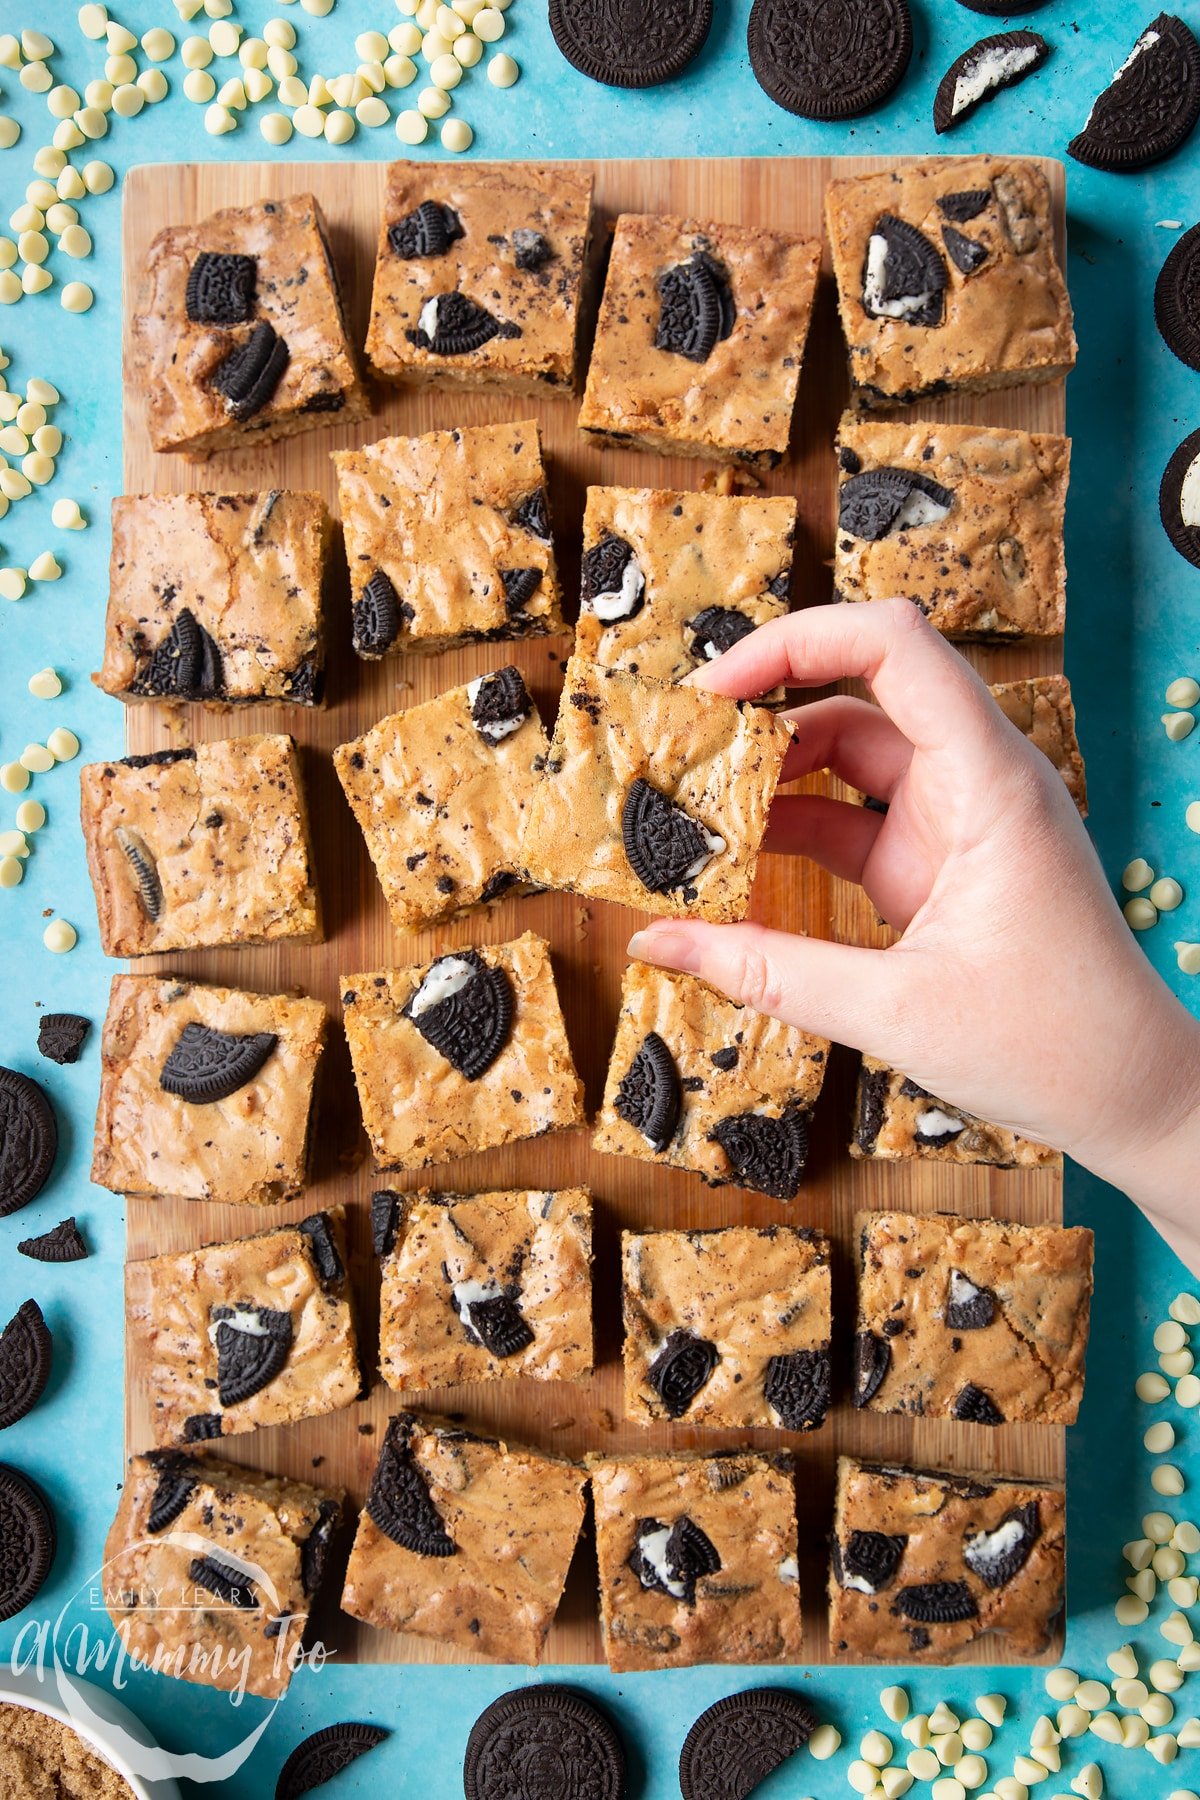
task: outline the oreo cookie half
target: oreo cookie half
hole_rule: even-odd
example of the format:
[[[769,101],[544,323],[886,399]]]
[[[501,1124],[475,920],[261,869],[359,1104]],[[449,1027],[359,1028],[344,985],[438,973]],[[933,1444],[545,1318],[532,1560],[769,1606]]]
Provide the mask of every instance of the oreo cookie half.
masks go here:
[[[702,1577],[720,1572],[722,1565],[720,1557],[710,1538],[687,1514],[682,1514],[670,1527],[653,1518],[640,1519],[634,1547],[627,1563],[645,1591],[662,1593],[691,1607],[695,1604],[697,1582]]]
[[[976,1603],[966,1582],[950,1580],[909,1586],[899,1589],[894,1600],[894,1610],[910,1621],[925,1625],[958,1623],[975,1619],[978,1615]]]
[[[1111,172],[1138,170],[1170,156],[1182,146],[1200,118],[1200,45],[1183,20],[1162,12],[1141,32],[1132,50],[1093,105],[1082,131],[1067,144],[1068,154],[1081,163]]]
[[[678,1071],[670,1049],[658,1033],[652,1031],[646,1035],[625,1075],[621,1078],[613,1104],[617,1115],[636,1129],[656,1155],[667,1150],[678,1125],[682,1102],[682,1090]]]
[[[1195,225],[1179,239],[1164,262],[1156,283],[1154,301],[1155,319],[1161,336],[1172,353],[1192,369],[1200,371],[1200,225]]]
[[[230,326],[250,321],[255,311],[257,266],[255,257],[235,253],[201,252],[191,267],[186,285],[185,308],[188,319],[194,323]]]
[[[412,618],[411,608],[406,612],[391,580],[382,569],[376,569],[366,583],[353,607],[352,618],[353,647],[359,656],[365,658],[381,658],[390,648],[399,634],[406,617]]]
[[[940,251],[917,227],[888,213],[878,217],[869,236],[862,278],[862,307],[869,317],[890,319],[929,328],[942,325],[948,272]]]
[[[626,1761],[620,1738],[607,1716],[591,1701],[560,1685],[548,1684],[516,1690],[501,1696],[484,1710],[470,1731],[464,1760],[463,1781],[465,1800],[584,1800],[623,1800],[626,1790]]]
[[[732,1180],[745,1187],[780,1200],[794,1199],[801,1185],[808,1149],[808,1116],[795,1108],[775,1117],[750,1111],[719,1120],[708,1134],[726,1154],[733,1169]]]
[[[674,79],[698,55],[708,37],[713,15],[712,0],[660,0],[652,7],[613,5],[610,0],[550,0],[549,21],[556,45],[567,61],[589,79],[615,88],[640,89],[653,87]]]
[[[505,969],[489,966],[475,950],[444,955],[431,965],[402,1012],[424,1039],[468,1081],[478,1080],[499,1056],[509,1038],[514,1008],[513,990]]]
[[[52,1338],[37,1302],[31,1298],[23,1303],[0,1334],[0,1430],[12,1425],[30,1412],[42,1395],[50,1375],[52,1360]]]
[[[650,892],[663,893],[682,889],[685,899],[694,897],[690,885],[714,857],[727,849],[725,840],[705,828],[642,777],[636,777],[629,788],[622,811],[622,834],[626,857],[635,876]]]
[[[197,1465],[188,1458],[171,1451],[151,1452],[148,1459],[158,1471],[158,1478],[147,1515],[146,1528],[149,1533],[157,1534],[167,1529],[186,1507],[198,1483]]]
[[[224,400],[229,412],[239,423],[249,419],[270,403],[288,365],[290,354],[287,344],[266,321],[259,321],[247,339],[224,358],[211,375],[212,385]]]
[[[906,0],[843,0],[837,5],[827,0],[754,0],[747,35],[751,67],[761,87],[776,104],[801,117],[832,122],[860,116],[882,104],[899,84],[907,69],[912,53],[912,25]]]
[[[771,1356],[767,1365],[764,1380],[764,1398],[784,1430],[795,1431],[812,1430],[823,1424],[830,1403],[830,1355],[828,1347],[818,1349],[807,1349]]]
[[[1159,490],[1160,517],[1167,535],[1176,551],[1195,567],[1200,568],[1200,430],[1196,430],[1180,444],[1167,464]]]
[[[933,102],[933,120],[936,132],[942,134],[967,118],[982,104],[1004,89],[1022,81],[1045,62],[1050,48],[1046,40],[1032,31],[1016,30],[982,39],[954,60],[940,82]]]
[[[425,200],[406,216],[389,227],[387,232],[388,244],[395,255],[406,260],[437,257],[445,254],[451,244],[465,235],[459,214],[451,207],[435,201]]]
[[[289,1312],[241,1304],[214,1308],[211,1313],[210,1332],[217,1351],[218,1367],[218,1393],[222,1408],[228,1409],[252,1397],[277,1377],[286,1365],[293,1341],[293,1323]]]
[[[641,610],[646,598],[644,575],[633,548],[626,540],[610,532],[584,552],[581,565],[581,611],[594,614],[604,625],[635,617]]]
[[[276,1048],[278,1037],[273,1033],[232,1034],[191,1020],[184,1027],[164,1063],[158,1080],[163,1091],[192,1104],[211,1104],[230,1098],[258,1075]]]
[[[690,651],[697,661],[715,660],[755,630],[754,621],[737,608],[714,605],[706,608],[685,623],[684,631],[690,638]]]
[[[969,1569],[993,1591],[1007,1585],[1023,1567],[1041,1531],[1038,1503],[1033,1501],[1006,1514],[999,1525],[992,1531],[981,1531],[971,1536],[964,1544],[963,1559]]]
[[[654,341],[655,347],[698,363],[704,363],[718,343],[730,337],[737,316],[727,270],[708,252],[700,248],[685,262],[669,267],[657,279],[661,308]]]
[[[410,1450],[411,1420],[399,1414],[390,1421],[367,1499],[366,1512],[378,1529],[396,1544],[420,1556],[442,1558],[457,1554],[457,1549],[430,1495],[428,1485]]]
[[[439,356],[455,356],[473,353],[495,337],[514,338],[522,335],[520,326],[501,320],[461,291],[453,290],[447,293],[432,296],[423,306],[416,327],[405,332],[408,340],[416,347]]]
[[[530,716],[533,704],[520,672],[515,666],[507,666],[485,677],[479,677],[467,684],[467,697],[473,725],[485,742],[494,748],[507,737],[518,731]]]
[[[707,1709],[693,1724],[684,1742],[679,1761],[679,1782],[683,1800],[743,1800],[769,1775],[807,1742],[817,1725],[817,1716],[806,1702],[790,1690],[759,1688],[728,1696]]]
[[[34,1199],[44,1186],[51,1172],[57,1148],[57,1123],[50,1101],[37,1083],[19,1072],[0,1066],[0,1217],[8,1216]]]
[[[276,1781],[275,1800],[293,1800],[325,1784],[359,1758],[379,1745],[389,1734],[384,1727],[358,1722],[339,1722],[314,1733],[300,1743],[287,1758]]]
[[[953,492],[928,477],[907,469],[886,466],[862,471],[849,477],[839,488],[838,531],[865,542],[877,542],[897,532],[939,523],[946,518],[953,504]]]
[[[0,1464],[0,1622],[7,1621],[25,1608],[34,1598],[50,1571],[56,1550],[56,1535],[54,1515],[48,1502],[28,1477],[11,1466]]]

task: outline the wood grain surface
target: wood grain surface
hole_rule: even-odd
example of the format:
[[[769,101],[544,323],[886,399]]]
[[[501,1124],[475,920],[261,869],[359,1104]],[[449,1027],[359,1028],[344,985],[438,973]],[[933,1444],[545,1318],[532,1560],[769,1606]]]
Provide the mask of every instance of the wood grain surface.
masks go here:
[[[128,748],[138,751],[262,730],[290,730],[300,743],[328,933],[325,944],[199,952],[139,963],[258,991],[300,990],[324,999],[334,1020],[320,1086],[313,1181],[305,1200],[279,1212],[172,1201],[128,1201],[129,1258],[231,1238],[339,1201],[347,1204],[361,1333],[368,1368],[374,1373],[379,1282],[369,1249],[368,1198],[376,1182],[364,1141],[338,1009],[338,973],[422,961],[458,945],[504,941],[529,928],[550,939],[572,1047],[595,1112],[616,1020],[626,941],[642,915],[556,893],[515,902],[406,940],[393,931],[363,843],[333,773],[330,750],[382,718],[512,659],[521,667],[547,721],[553,717],[568,641],[553,639],[363,665],[350,652],[347,586],[338,542],[331,605],[329,705],[322,711],[265,707],[225,713],[147,705],[127,710]],[[825,1429],[805,1437],[759,1431],[761,1444],[790,1443],[797,1455],[806,1659],[828,1660],[824,1589],[835,1454],[846,1451],[936,1467],[1063,1475],[1063,1430],[1015,1425],[993,1428],[855,1413],[847,1399],[852,1314],[851,1217],[861,1206],[955,1211],[1036,1221],[1061,1218],[1061,1179],[1053,1173],[853,1162],[846,1153],[856,1058],[836,1049],[815,1123],[808,1181],[792,1207],[732,1188],[710,1192],[695,1175],[592,1153],[587,1132],[568,1133],[465,1159],[399,1182],[458,1190],[586,1183],[595,1192],[597,1374],[582,1386],[513,1381],[431,1392],[428,1407],[557,1452],[730,1446],[737,1434],[629,1425],[621,1417],[618,1235],[622,1228],[703,1227],[790,1219],[822,1228],[835,1240],[835,1403]],[[318,489],[336,507],[331,452],[382,436],[537,416],[547,450],[556,543],[566,596],[577,594],[580,524],[588,484],[697,488],[707,475],[704,463],[593,448],[577,435],[573,401],[380,389],[369,426],[328,428],[197,465],[151,452],[138,395],[125,385],[124,478],[126,492],[245,491],[277,486]],[[324,206],[360,346],[366,327],[384,164],[270,164],[139,167],[126,180],[124,207],[126,319],[153,234],[223,207],[310,189]],[[597,162],[598,248],[619,211],[670,210],[704,220],[761,223],[821,236],[823,192],[831,176],[892,165],[868,158]],[[800,497],[795,604],[827,601],[837,473],[830,443],[848,391],[827,252],[797,406],[793,458],[764,485]],[[363,1501],[385,1422],[400,1402],[376,1377],[366,1402],[328,1417],[226,1440],[219,1453],[238,1461],[346,1488],[356,1508]],[[843,940],[884,941],[862,897],[805,860],[774,856],[760,862],[752,914],[777,926]],[[554,1663],[601,1661],[592,1541],[585,1529],[546,1655]],[[923,416],[1062,431],[1064,394],[1057,384],[930,403]],[[328,1602],[320,1633],[343,1661],[469,1661],[456,1650],[355,1624]],[[1060,644],[968,651],[991,681],[1060,669]],[[127,1369],[127,1445],[136,1450],[150,1443],[144,1370]],[[1059,232],[1063,232],[1063,170],[1048,162]],[[1003,1660],[1002,1649],[986,1639],[977,1660]]]

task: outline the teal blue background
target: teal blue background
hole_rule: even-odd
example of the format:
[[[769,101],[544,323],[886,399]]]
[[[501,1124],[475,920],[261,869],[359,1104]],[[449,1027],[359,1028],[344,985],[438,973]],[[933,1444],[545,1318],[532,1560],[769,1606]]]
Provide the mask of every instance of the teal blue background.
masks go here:
[[[1155,965],[1194,1008],[1198,987],[1176,972],[1171,940],[1200,937],[1200,883],[1191,891],[1198,841],[1184,826],[1184,805],[1200,792],[1200,734],[1174,747],[1158,723],[1167,681],[1199,670],[1200,573],[1175,556],[1157,522],[1157,482],[1171,450],[1200,420],[1200,379],[1165,352],[1152,323],[1153,278],[1176,236],[1155,221],[1195,222],[1200,206],[1200,132],[1170,164],[1134,177],[1105,176],[1069,164],[1069,282],[1077,313],[1081,361],[1067,388],[1075,464],[1068,519],[1069,655],[1090,779],[1093,834],[1112,878],[1135,852],[1190,890],[1182,908],[1141,941]],[[28,1470],[54,1499],[61,1529],[57,1564],[31,1613],[53,1619],[97,1569],[121,1478],[123,1212],[118,1198],[90,1187],[86,1174],[108,966],[99,952],[76,817],[76,763],[35,780],[50,815],[18,891],[0,894],[0,1061],[36,1075],[51,1092],[65,1130],[56,1176],[36,1203],[0,1226],[0,1318],[35,1292],[55,1332],[55,1373],[41,1405],[0,1439],[0,1456]],[[707,49],[678,83],[643,95],[593,87],[556,56],[541,0],[514,0],[505,43],[524,68],[517,88],[497,93],[476,69],[459,88],[456,108],[476,126],[475,152],[486,157],[1008,151],[1059,155],[1153,8],[1100,0],[1076,12],[1048,4],[1026,21],[1053,42],[1046,69],[940,140],[929,116],[937,80],[952,58],[995,26],[950,0],[915,0],[916,50],[907,80],[880,113],[846,127],[808,125],[776,109],[753,83],[743,51],[748,0],[721,0]],[[98,293],[90,315],[67,316],[53,291],[0,312],[9,387],[43,374],[60,387],[66,442],[55,483],[0,519],[0,561],[25,564],[53,545],[66,575],[0,611],[0,762],[63,721],[81,736],[84,760],[121,751],[122,710],[88,684],[101,652],[110,498],[120,485],[120,189],[80,204],[96,253],[86,265],[52,256],[57,279],[86,278]],[[1140,1434],[1152,1415],[1133,1398],[1134,1377],[1155,1361],[1149,1337],[1186,1275],[1124,1199],[1074,1170],[1067,1182],[1068,1219],[1097,1229],[1097,1295],[1084,1416],[1070,1436],[1070,1663],[1102,1677],[1104,1654],[1125,1639],[1110,1610],[1123,1581],[1120,1547],[1152,1505],[1189,1516],[1194,1496],[1169,1505],[1153,1496]],[[330,1794],[393,1792],[446,1800],[461,1793],[461,1753],[472,1718],[492,1696],[529,1677],[522,1671],[361,1667],[301,1673],[249,1765],[220,1791],[234,1800],[270,1794],[282,1758],[309,1730],[342,1717],[376,1718],[393,1728],[389,1742],[328,1790]],[[755,1682],[755,1672],[718,1669],[620,1679],[589,1668],[565,1676],[610,1703],[632,1749],[632,1794],[662,1800],[676,1793],[675,1761],[687,1724],[712,1699]],[[399,148],[389,125],[338,151],[300,139],[272,154],[251,117],[236,134],[213,140],[182,93],[179,58],[166,65],[172,95],[88,150],[124,173],[135,161],[394,157]],[[887,1672],[829,1668],[787,1673],[844,1732],[844,1751],[824,1766],[803,1758],[760,1792],[838,1796]],[[265,1711],[155,1676],[132,1681],[125,1694],[169,1747],[213,1750],[240,1737]],[[342,0],[324,21],[264,0],[237,0],[236,17],[252,32],[279,14],[296,25],[303,73],[354,67],[353,36],[399,18],[386,0]],[[999,1687],[1013,1698],[1013,1719],[988,1757],[993,1778],[1007,1771],[1046,1702],[1039,1674],[923,1671],[903,1679],[918,1709]],[[1088,1738],[1038,1792],[1053,1794],[1088,1757],[1105,1764],[1122,1793],[1157,1798],[1200,1782],[1200,1751],[1183,1752],[1171,1770]],[[74,0],[4,1],[0,30],[35,22],[60,43],[54,74],[80,88],[101,72],[103,49],[77,32]],[[0,108],[24,122],[21,143],[0,155],[0,220],[23,199],[34,149],[51,136],[45,103],[0,69]],[[80,1065],[58,1070],[34,1052],[38,1007],[83,1010],[97,1023]],[[90,1262],[55,1269],[16,1258],[15,1242],[74,1211],[94,1251]],[[181,27],[168,0],[111,7],[136,32],[164,23],[181,39],[207,22]],[[60,959],[42,949],[43,909],[55,909],[79,928],[79,948]],[[54,531],[49,507],[62,494],[77,497],[93,523],[82,535]],[[27,676],[49,662],[65,676],[65,695],[51,704],[28,696]],[[1183,1442],[1172,1458],[1197,1479],[1196,1427],[1169,1406]],[[1133,1640],[1157,1656],[1165,1598]],[[1199,1676],[1178,1697],[1178,1718],[1200,1710]],[[0,1655],[6,1659],[25,1618],[0,1628]],[[1096,1093],[1097,1109],[1121,1108],[1120,1093]],[[0,827],[10,824],[16,801],[0,794]],[[1179,10],[1200,31],[1200,7]]]

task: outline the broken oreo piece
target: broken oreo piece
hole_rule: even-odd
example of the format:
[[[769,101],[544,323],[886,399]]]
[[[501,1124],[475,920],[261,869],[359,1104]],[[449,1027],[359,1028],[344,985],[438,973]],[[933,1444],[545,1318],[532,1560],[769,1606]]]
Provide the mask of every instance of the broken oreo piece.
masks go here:
[[[694,1605],[698,1578],[720,1572],[722,1565],[718,1552],[707,1535],[687,1514],[682,1514],[670,1528],[655,1519],[639,1520],[635,1546],[627,1563],[644,1590],[664,1593],[690,1607]]]
[[[0,1430],[7,1428],[28,1414],[37,1403],[45,1389],[52,1366],[52,1336],[36,1301],[30,1298],[22,1304],[0,1334]]]
[[[543,233],[527,227],[518,227],[511,233],[515,266],[524,272],[536,272],[554,258],[555,253],[549,240]]]
[[[943,217],[958,224],[969,222],[980,214],[988,205],[993,195],[990,188],[972,190],[964,190],[950,193],[937,197],[937,207]]]
[[[862,277],[862,307],[868,317],[892,319],[906,324],[932,328],[941,325],[944,315],[944,295],[949,277],[944,260],[932,241],[913,225],[888,213],[878,218],[869,237]]]
[[[966,1383],[955,1398],[952,1410],[954,1418],[958,1420],[993,1427],[1004,1423],[1004,1415],[990,1396],[973,1383]]]
[[[422,306],[417,327],[408,329],[405,337],[416,347],[440,356],[455,356],[473,353],[498,336],[509,338],[522,336],[521,328],[511,323],[501,321],[485,308],[455,289],[449,293],[433,296]]]
[[[650,892],[665,893],[680,889],[686,890],[714,857],[727,849],[725,840],[704,827],[641,776],[631,783],[622,810],[622,836],[626,857],[635,876]]]
[[[665,270],[657,279],[661,308],[654,341],[655,347],[701,364],[706,361],[718,342],[729,339],[737,316],[727,271],[708,251],[698,248],[688,260]]]
[[[223,1435],[222,1418],[220,1414],[198,1414],[187,1417],[184,1422],[182,1437],[185,1443],[201,1442],[218,1439]]]
[[[886,1069],[871,1069],[864,1062],[860,1067],[857,1095],[857,1115],[854,1132],[855,1145],[866,1155],[872,1154],[884,1121],[885,1106],[889,1093],[891,1072]]]
[[[1068,154],[1083,164],[1111,172],[1136,171],[1172,155],[1188,139],[1200,115],[1200,45],[1183,20],[1162,12],[1143,29],[1132,50],[1093,104],[1082,131],[1067,144]]]
[[[1195,225],[1178,240],[1165,260],[1156,282],[1154,298],[1155,319],[1161,336],[1172,353],[1190,368],[1200,371],[1200,225]]]
[[[679,1779],[682,1800],[745,1800],[762,1781],[806,1743],[817,1726],[817,1715],[801,1696],[787,1689],[757,1688],[726,1696],[705,1710],[690,1728],[680,1754]]]
[[[721,1357],[715,1344],[691,1330],[679,1329],[669,1334],[647,1370],[647,1382],[658,1395],[668,1416],[674,1420],[683,1417],[718,1365]]]
[[[754,631],[755,624],[746,614],[735,608],[710,605],[685,623],[684,630],[691,636],[690,651],[697,661],[714,660]]]
[[[541,488],[535,490],[517,506],[512,515],[513,522],[520,528],[543,541],[550,542],[551,535],[548,500],[545,489]]]
[[[830,1352],[826,1347],[821,1349],[805,1349],[786,1354],[772,1355],[767,1364],[764,1380],[764,1398],[784,1430],[797,1431],[813,1430],[824,1422],[830,1402]]]
[[[296,1228],[307,1238],[321,1285],[326,1289],[344,1282],[346,1272],[339,1253],[329,1215],[322,1211],[309,1216],[299,1222]]]
[[[509,1038],[514,1008],[513,990],[507,973],[502,967],[490,967],[474,949],[443,956],[430,965],[402,1012],[422,1037],[468,1081],[478,1080],[499,1056]]]
[[[286,1364],[294,1340],[291,1313],[241,1304],[212,1308],[210,1331],[217,1351],[218,1369],[218,1395],[222,1408],[228,1409],[249,1399],[276,1378]]]
[[[416,1463],[410,1447],[412,1419],[402,1413],[390,1420],[366,1503],[366,1512],[378,1529],[392,1541],[417,1555],[441,1558],[458,1553],[431,1498],[426,1480]]]
[[[668,1148],[678,1126],[682,1103],[682,1091],[678,1072],[672,1053],[660,1035],[654,1031],[647,1033],[620,1083],[613,1104],[617,1115],[639,1132],[653,1151],[660,1154]]]
[[[508,1692],[491,1703],[476,1720],[468,1737],[463,1770],[464,1800],[625,1800],[626,1760],[617,1730],[594,1702],[564,1687],[548,1683]]]
[[[792,1107],[777,1118],[752,1111],[720,1119],[708,1133],[709,1140],[717,1143],[729,1159],[737,1182],[743,1186],[781,1200],[793,1200],[801,1185],[808,1148],[808,1115]]]
[[[389,650],[399,634],[405,614],[393,583],[382,569],[376,569],[366,583],[353,607],[352,622],[353,646],[358,656],[366,658],[379,658]]]
[[[534,1342],[534,1333],[521,1312],[518,1299],[511,1293],[500,1290],[495,1283],[461,1282],[453,1287],[453,1302],[469,1338],[481,1345],[494,1359],[503,1360],[521,1353]]]
[[[891,1362],[891,1349],[887,1341],[878,1337],[869,1330],[861,1330],[856,1334],[854,1342],[854,1373],[853,1402],[856,1408],[863,1409],[879,1390],[889,1370]]]
[[[481,737],[493,748],[520,728],[531,715],[533,704],[519,669],[511,665],[468,683],[467,692],[472,722]]]
[[[163,891],[155,859],[139,833],[120,825],[114,833],[116,843],[128,862],[137,886],[139,898],[146,917],[155,923],[161,915],[164,903]]]
[[[60,1065],[75,1064],[79,1059],[83,1045],[90,1030],[90,1021],[82,1016],[69,1013],[49,1013],[42,1016],[39,1022],[37,1046],[42,1056]]]
[[[225,401],[228,411],[240,423],[259,413],[271,401],[288,365],[290,352],[287,344],[266,321],[259,321],[246,341],[228,354],[212,373],[211,384]]]
[[[974,1619],[978,1616],[976,1603],[966,1583],[959,1581],[939,1581],[905,1587],[897,1591],[892,1610],[917,1624],[942,1624],[959,1623]]]
[[[249,1576],[216,1556],[207,1555],[193,1559],[189,1568],[189,1580],[215,1596],[222,1604],[240,1610],[258,1610],[261,1604],[255,1583]]]
[[[1190,434],[1178,447],[1167,464],[1159,489],[1159,505],[1161,521],[1171,543],[1177,552],[1195,567],[1200,568],[1200,429]]]
[[[971,115],[978,107],[1004,89],[1017,84],[1041,67],[1049,54],[1049,45],[1043,37],[1033,31],[1015,30],[981,39],[952,62],[938,86],[933,103],[933,120],[936,133],[942,134]]]
[[[391,1255],[404,1216],[405,1196],[401,1192],[393,1190],[378,1190],[372,1193],[370,1207],[372,1247],[373,1254],[380,1259]]]
[[[195,1464],[175,1451],[150,1452],[147,1459],[158,1470],[158,1478],[147,1516],[146,1530],[155,1536],[168,1528],[186,1507],[198,1482]]]
[[[300,1800],[300,1796],[324,1785],[359,1758],[382,1743],[389,1734],[385,1728],[372,1724],[353,1722],[339,1722],[317,1731],[302,1741],[291,1753],[283,1765],[276,1783],[274,1800]]]
[[[17,1071],[0,1066],[0,1217],[8,1216],[34,1199],[44,1186],[52,1170],[58,1143],[57,1122],[50,1101],[36,1082]]]
[[[18,1253],[46,1263],[63,1263],[84,1260],[90,1254],[73,1216],[62,1221],[49,1232],[19,1241],[17,1245]]]
[[[1038,1503],[1033,1501],[1023,1507],[1011,1510],[993,1531],[980,1531],[965,1542],[963,1552],[964,1564],[993,1591],[1007,1585],[1024,1566],[1041,1530]]]
[[[150,698],[199,700],[220,698],[223,693],[223,665],[219,646],[190,610],[184,606],[176,616],[170,629],[151,654],[145,667],[131,684],[131,692]]]
[[[632,546],[624,539],[610,532],[584,553],[581,565],[581,611],[594,614],[604,625],[635,617],[641,610],[646,599],[645,578]]]
[[[822,0],[755,0],[749,19],[747,38],[751,66],[760,86],[776,104],[801,117],[822,121],[847,120],[871,111],[889,97],[906,73],[912,50],[912,24],[906,0],[844,0],[833,6]]]
[[[512,619],[519,619],[524,613],[529,602],[542,584],[543,571],[535,566],[515,569],[501,569],[500,574],[503,587],[506,611]]]
[[[49,1574],[56,1552],[56,1532],[54,1515],[49,1503],[31,1480],[14,1467],[0,1463],[0,1624],[13,1617],[31,1603]]]
[[[436,201],[423,201],[416,209],[388,228],[387,236],[390,247],[396,255],[406,260],[436,257],[445,254],[451,244],[465,235],[459,214],[452,208]]]
[[[986,245],[961,233],[951,226],[947,225],[942,227],[942,237],[947,253],[960,273],[971,276],[986,262],[989,252]]]
[[[278,1034],[266,1032],[247,1034],[228,1033],[192,1020],[185,1025],[162,1067],[159,1079],[162,1090],[193,1104],[211,1104],[230,1098],[258,1075],[277,1046]]]
[[[873,1595],[886,1587],[894,1576],[907,1545],[907,1537],[871,1531],[854,1530],[844,1545],[835,1544],[835,1571],[840,1586]]]
[[[897,532],[939,523],[948,515],[954,499],[953,492],[933,480],[914,471],[895,467],[883,467],[866,470],[848,478],[839,489],[838,530],[865,542],[877,542]]]
[[[321,1502],[316,1520],[301,1546],[301,1577],[305,1596],[313,1596],[321,1586],[334,1532],[342,1516],[342,1505],[336,1500],[326,1500]]]
[[[230,326],[247,322],[253,318],[256,298],[256,258],[242,254],[217,252],[200,252],[190,270],[186,284],[185,305],[187,317],[192,323]]]
[[[642,90],[673,80],[698,55],[708,37],[713,15],[713,0],[661,0],[651,9],[614,6],[607,0],[550,0],[549,20],[555,43],[566,60],[589,79],[611,87]]]
[[[996,1309],[995,1297],[992,1291],[973,1282],[960,1270],[951,1268],[944,1321],[948,1329],[955,1332],[983,1329],[991,1325],[995,1317]]]

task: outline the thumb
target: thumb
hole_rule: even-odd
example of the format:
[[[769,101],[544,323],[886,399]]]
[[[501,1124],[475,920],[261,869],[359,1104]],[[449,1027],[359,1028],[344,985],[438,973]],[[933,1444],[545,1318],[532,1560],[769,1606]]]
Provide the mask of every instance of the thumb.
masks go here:
[[[827,1037],[903,1068],[912,1019],[906,958],[894,948],[886,951],[843,945],[751,924],[721,925],[671,920],[655,923],[635,933],[628,944],[628,955],[649,963],[698,976],[736,1002],[818,1036]]]

